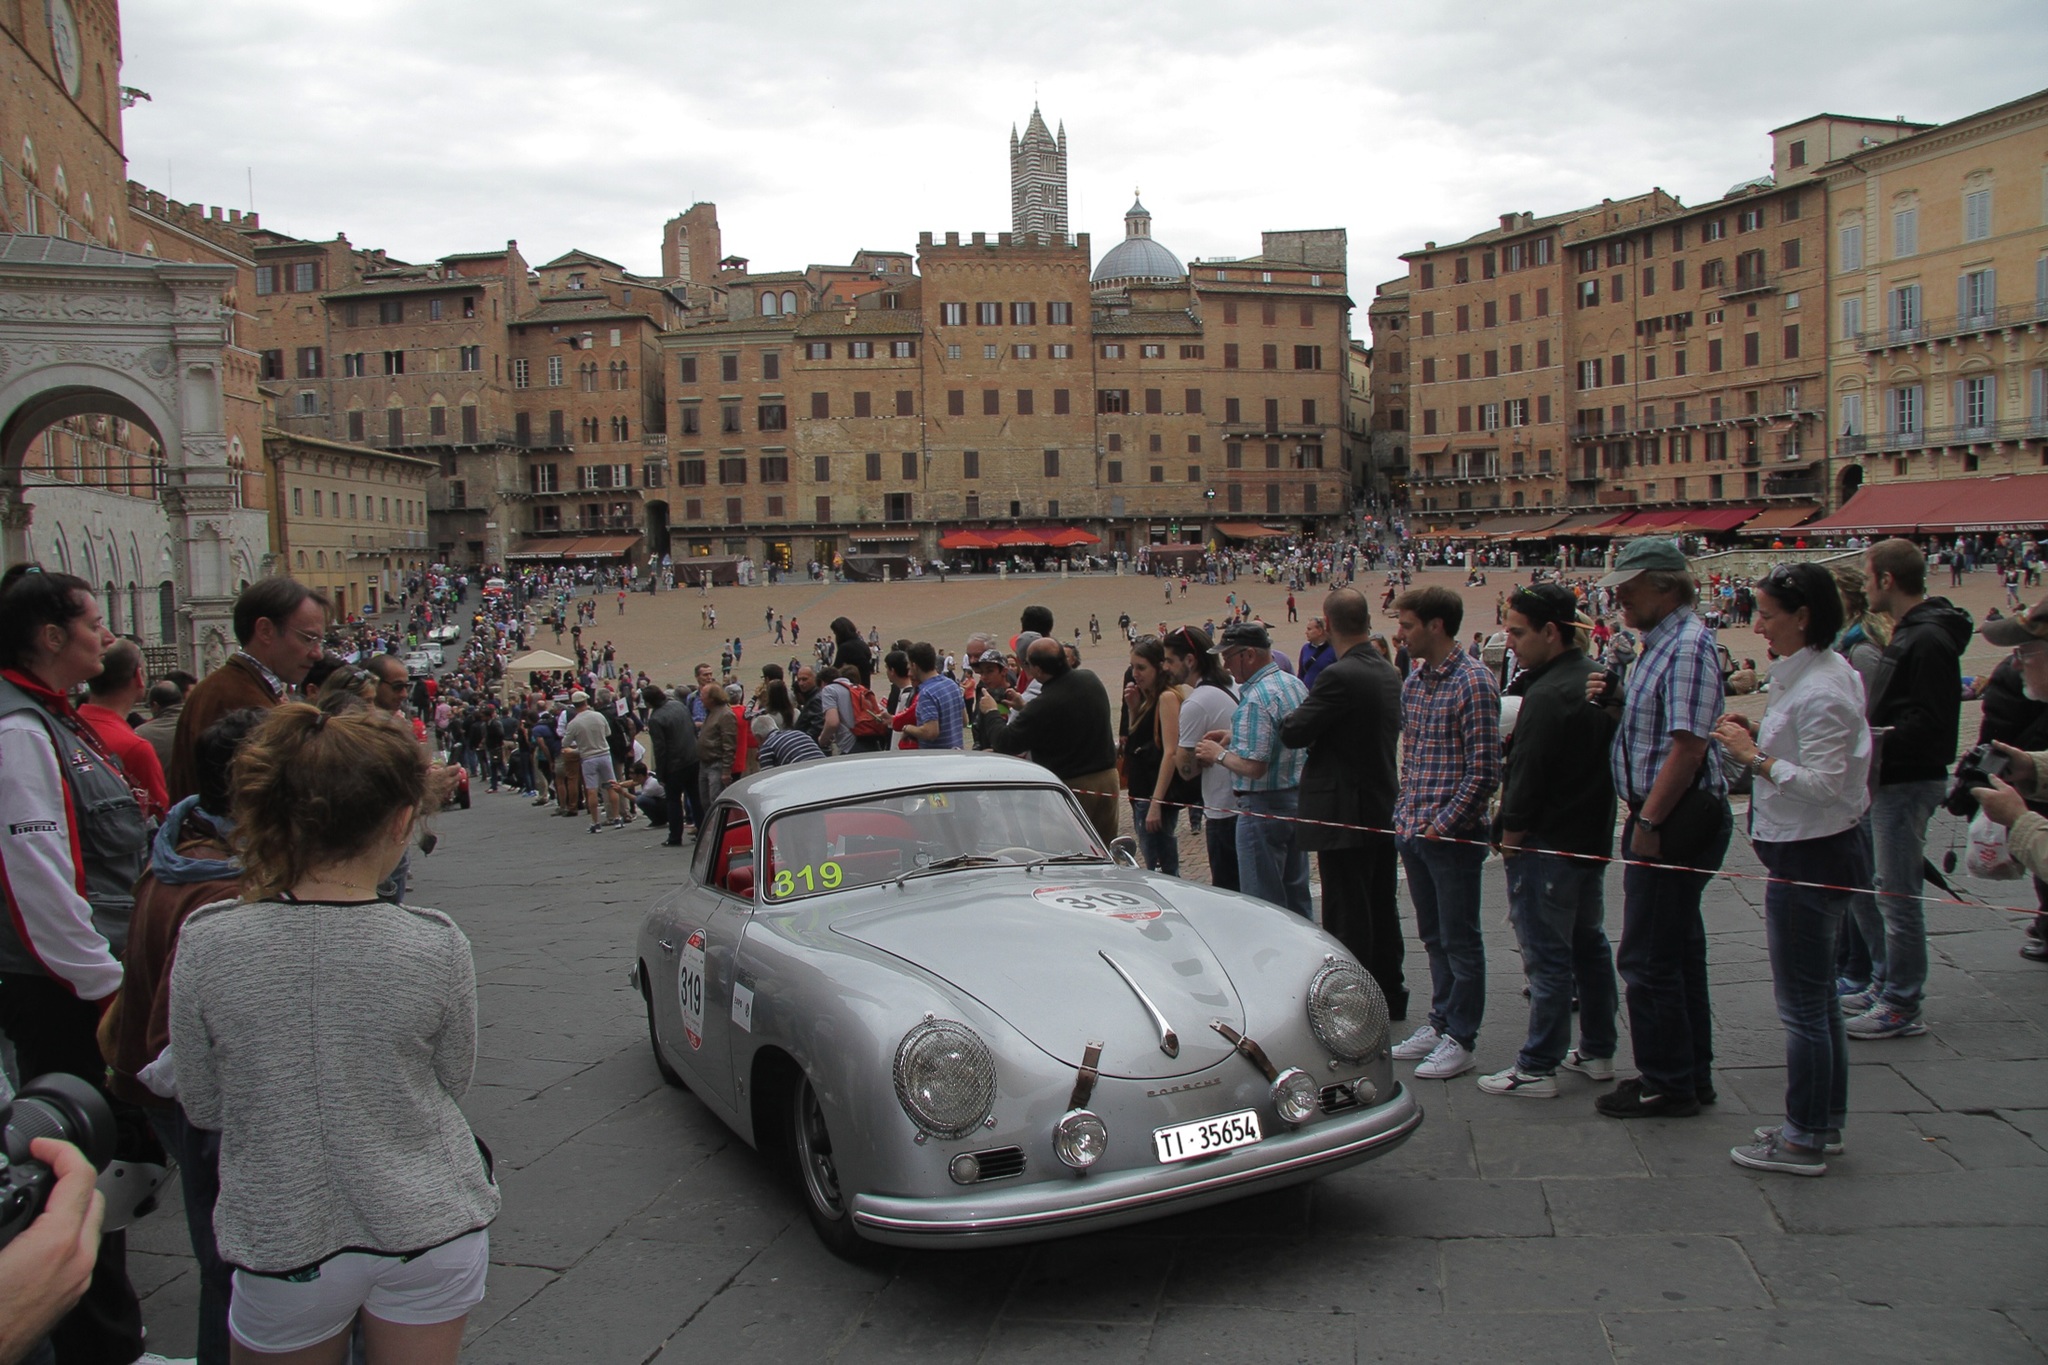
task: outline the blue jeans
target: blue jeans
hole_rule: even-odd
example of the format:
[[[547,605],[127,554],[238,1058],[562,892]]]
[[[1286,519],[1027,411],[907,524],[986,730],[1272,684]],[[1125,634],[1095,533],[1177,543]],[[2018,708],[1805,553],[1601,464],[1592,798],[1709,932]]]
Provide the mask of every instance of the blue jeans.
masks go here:
[[[1211,814],[1203,826],[1204,841],[1211,873],[1212,884],[1218,888],[1235,891],[1240,889],[1239,867],[1236,844],[1237,816],[1220,817]]]
[[[1847,1037],[1834,986],[1837,943],[1854,894],[1772,882],[1765,889],[1765,917],[1776,1008],[1786,1034],[1787,1069],[1784,1138],[1798,1146],[1817,1147],[1838,1136],[1845,1121],[1849,1082]],[[1853,827],[1838,836],[1776,844],[1759,841],[1754,847],[1773,877],[1853,886],[1867,876],[1859,829]]]
[[[1882,984],[1883,1000],[1914,1016],[1920,1011],[1928,969],[1924,906],[1918,898],[1922,891],[1925,838],[1928,823],[1944,792],[1940,779],[1882,785],[1876,790],[1871,809],[1878,906],[1884,928],[1882,952],[1872,944],[1872,985]]]
[[[1604,862],[1537,851],[1510,854],[1505,860],[1511,919],[1518,937],[1530,991],[1529,1033],[1516,1062],[1519,1069],[1530,1074],[1551,1075],[1562,1061],[1570,1045],[1570,1004],[1575,990],[1580,1003],[1580,1053],[1588,1058],[1611,1058],[1616,1052],[1618,995],[1612,951],[1604,932]]]
[[[1415,908],[1417,931],[1426,951],[1431,977],[1430,1025],[1468,1049],[1475,1048],[1485,1002],[1485,964],[1480,925],[1481,869],[1487,850],[1481,845],[1396,837],[1396,847],[1407,873],[1410,895]]]
[[[1179,807],[1168,805],[1161,806],[1161,830],[1155,834],[1146,828],[1148,810],[1152,803],[1150,799],[1133,797],[1131,801],[1136,837],[1146,868],[1178,877],[1180,866],[1180,858],[1177,831]]]
[[[1852,895],[1846,921],[1839,936],[1836,972],[1839,981],[1861,989],[1871,984],[1878,963],[1883,959],[1884,923],[1873,891],[1865,890]],[[1870,811],[1866,808],[1857,827],[1865,868],[1875,865]]]
[[[165,1150],[177,1161],[184,1202],[188,1233],[199,1269],[200,1286],[196,1359],[200,1365],[228,1365],[230,1341],[227,1324],[232,1272],[219,1253],[212,1220],[220,1189],[219,1170],[220,1134],[190,1125],[180,1107],[150,1108],[146,1112],[151,1126]]]
[[[1700,907],[1704,889],[1726,856],[1732,825],[1724,803],[1718,827],[1705,850],[1690,860],[1697,872],[1631,862],[1624,870],[1624,924],[1617,959],[1630,1026],[1634,1058],[1646,1092],[1682,1100],[1712,1093],[1712,1023],[1707,974],[1707,941]],[[1622,849],[1631,850],[1636,822],[1632,815],[1622,827]]]
[[[1236,849],[1241,891],[1297,913],[1313,922],[1313,907],[1306,854],[1297,846],[1296,829],[1290,818],[1272,819],[1261,815],[1292,817],[1298,812],[1299,789],[1269,791],[1237,793],[1241,814],[1236,821]]]

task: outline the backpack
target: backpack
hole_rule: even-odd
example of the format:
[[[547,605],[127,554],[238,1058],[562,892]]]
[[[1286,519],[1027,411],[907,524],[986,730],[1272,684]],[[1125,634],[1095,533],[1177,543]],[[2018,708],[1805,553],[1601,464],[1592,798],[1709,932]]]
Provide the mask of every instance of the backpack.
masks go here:
[[[876,738],[891,734],[891,719],[870,688],[857,683],[849,684],[855,716],[853,732],[857,738]]]

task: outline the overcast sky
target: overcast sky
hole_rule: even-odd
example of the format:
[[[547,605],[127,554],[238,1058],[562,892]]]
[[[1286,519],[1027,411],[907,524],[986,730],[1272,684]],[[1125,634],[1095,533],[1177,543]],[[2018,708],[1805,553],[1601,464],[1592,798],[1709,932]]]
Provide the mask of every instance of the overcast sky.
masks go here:
[[[1621,0],[1507,3],[1182,0],[1123,6],[1048,0],[1036,4],[627,0],[589,7],[552,0],[124,0],[125,82],[152,94],[125,117],[130,176],[188,202],[251,207],[268,227],[312,239],[336,234],[415,262],[517,240],[530,263],[581,247],[650,274],[658,268],[661,222],[699,199],[717,203],[726,249],[765,270],[847,260],[858,247],[913,249],[918,231],[1008,229],[1008,136],[1038,102],[1070,135],[1070,230],[1092,232],[1097,258],[1120,238],[1133,187],[1141,187],[1158,238],[1185,258],[1253,254],[1262,228],[1347,227],[1355,299],[1400,270],[1398,251],[1479,232],[1508,210],[1547,213],[1659,186],[1697,204],[1769,169],[1768,129],[1818,111],[1942,122],[2048,85],[2048,4],[2041,0]]]

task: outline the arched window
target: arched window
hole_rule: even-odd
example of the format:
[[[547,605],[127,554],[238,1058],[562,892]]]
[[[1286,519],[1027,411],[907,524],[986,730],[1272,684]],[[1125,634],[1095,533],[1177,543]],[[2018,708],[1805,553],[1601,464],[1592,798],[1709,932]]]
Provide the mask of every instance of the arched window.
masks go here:
[[[302,549],[296,553],[297,567],[303,571],[307,566],[307,555]]]
[[[64,166],[60,163],[56,168],[54,180],[54,187],[55,197],[59,205],[68,205],[69,199],[68,180]]]
[[[776,316],[779,312],[777,295],[772,291],[763,291],[760,296],[760,312],[763,317]]]
[[[797,311],[795,291],[784,291],[781,296],[781,312],[786,315],[792,315]]]

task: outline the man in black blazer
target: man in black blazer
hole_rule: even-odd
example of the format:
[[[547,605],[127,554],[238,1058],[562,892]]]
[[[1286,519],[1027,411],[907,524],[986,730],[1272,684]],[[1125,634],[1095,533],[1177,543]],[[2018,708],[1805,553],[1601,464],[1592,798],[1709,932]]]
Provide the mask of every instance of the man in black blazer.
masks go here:
[[[1401,680],[1393,665],[1370,643],[1371,607],[1357,589],[1340,588],[1326,596],[1323,615],[1337,658],[1320,671],[1306,700],[1281,723],[1282,743],[1309,751],[1302,779],[1299,814],[1301,818],[1390,831],[1397,784],[1397,748],[1401,730]],[[1405,1019],[1408,995],[1403,974],[1404,953],[1397,902],[1397,859],[1392,835],[1304,823],[1298,831],[1298,847],[1319,853],[1323,926],[1346,945],[1380,985],[1393,1020]]]

